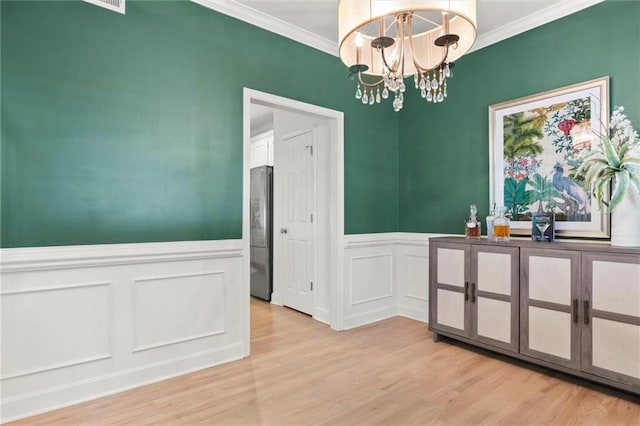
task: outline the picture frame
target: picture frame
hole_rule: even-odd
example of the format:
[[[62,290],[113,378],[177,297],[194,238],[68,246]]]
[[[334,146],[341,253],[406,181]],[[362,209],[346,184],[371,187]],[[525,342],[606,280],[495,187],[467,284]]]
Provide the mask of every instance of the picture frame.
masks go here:
[[[531,235],[531,217],[533,213],[554,212],[556,238],[584,238],[603,239],[610,238],[610,218],[606,208],[599,210],[589,188],[585,188],[582,177],[575,174],[586,151],[600,143],[599,135],[608,132],[609,102],[609,76],[596,79],[489,106],[490,150],[490,204],[504,206],[511,215],[511,235]],[[607,191],[605,202],[610,197]]]

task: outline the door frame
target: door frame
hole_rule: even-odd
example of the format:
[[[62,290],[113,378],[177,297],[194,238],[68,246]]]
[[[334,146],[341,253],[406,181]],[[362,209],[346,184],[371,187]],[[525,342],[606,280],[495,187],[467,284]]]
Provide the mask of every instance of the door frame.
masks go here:
[[[344,313],[342,308],[344,297],[343,274],[344,204],[344,116],[342,112],[243,87],[243,162],[242,231],[243,297],[242,301],[243,311],[243,339],[246,357],[250,351],[250,260],[249,251],[250,243],[249,198],[250,188],[249,184],[251,124],[251,103],[283,110],[300,113],[314,115],[329,122],[329,164],[316,164],[316,173],[320,167],[328,167],[327,173],[329,177],[329,203],[330,219],[326,221],[328,229],[317,229],[318,233],[327,232],[330,236],[328,245],[318,241],[318,251],[325,249],[329,260],[327,273],[331,304],[331,311],[329,315],[329,326],[335,330],[344,330]]]

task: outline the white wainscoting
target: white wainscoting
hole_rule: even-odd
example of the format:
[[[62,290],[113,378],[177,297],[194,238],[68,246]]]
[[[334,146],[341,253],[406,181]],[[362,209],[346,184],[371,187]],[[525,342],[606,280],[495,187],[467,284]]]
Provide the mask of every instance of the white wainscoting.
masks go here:
[[[348,329],[398,315],[424,322],[428,321],[428,238],[442,235],[411,233],[385,233],[375,234],[345,235],[344,265],[345,300],[344,307],[344,328]]]
[[[242,240],[9,249],[0,250],[2,260],[1,316],[2,320],[1,413],[4,422],[131,388],[241,358],[249,353],[248,342],[244,341],[245,316],[249,297],[243,285]]]

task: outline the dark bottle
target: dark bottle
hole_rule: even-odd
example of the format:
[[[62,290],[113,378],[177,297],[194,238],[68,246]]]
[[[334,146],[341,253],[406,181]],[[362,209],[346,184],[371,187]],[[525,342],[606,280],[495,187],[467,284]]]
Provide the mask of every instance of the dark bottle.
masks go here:
[[[477,217],[477,209],[476,205],[470,205],[470,217],[466,220],[465,227],[465,234],[467,238],[474,239],[480,238],[481,232],[481,223]]]

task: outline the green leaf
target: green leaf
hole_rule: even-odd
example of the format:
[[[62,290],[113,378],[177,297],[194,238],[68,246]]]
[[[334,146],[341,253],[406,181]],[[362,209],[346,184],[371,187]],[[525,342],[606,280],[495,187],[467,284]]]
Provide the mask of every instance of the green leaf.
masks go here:
[[[612,143],[609,138],[605,137],[606,138],[602,138],[601,145],[603,151],[610,166],[617,169],[620,165],[620,160]]]
[[[604,194],[604,193],[606,187],[609,182],[609,180],[600,180],[595,184],[593,189],[593,193],[596,198],[597,203],[599,209],[602,209]]]
[[[597,163],[591,166],[588,170],[585,176],[585,182],[590,184],[594,184],[599,178],[603,171],[609,167],[605,164]]]
[[[629,172],[625,170],[616,173],[616,178],[611,199],[609,205],[609,211],[613,212],[618,204],[621,202],[626,193],[629,183]]]
[[[640,157],[631,157],[631,156],[624,159],[623,163],[628,164],[640,164]]]
[[[640,195],[640,176],[637,175],[637,174],[630,172],[629,175],[630,181],[635,185],[636,189]]]

